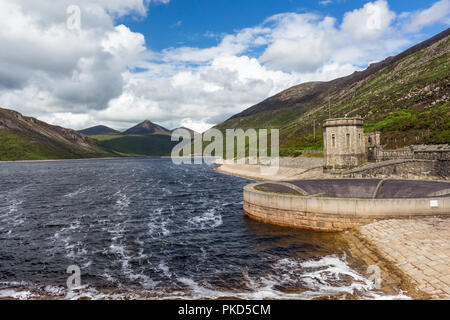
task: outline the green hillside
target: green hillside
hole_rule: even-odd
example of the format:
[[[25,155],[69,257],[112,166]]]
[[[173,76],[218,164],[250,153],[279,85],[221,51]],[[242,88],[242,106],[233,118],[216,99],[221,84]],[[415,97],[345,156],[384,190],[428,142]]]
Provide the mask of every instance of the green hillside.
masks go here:
[[[171,142],[171,136],[167,134],[155,134],[139,135],[117,134],[112,135],[93,135],[91,137],[99,141],[99,144],[106,149],[114,151],[114,152],[124,156],[162,156],[170,154],[172,149],[178,142]]]
[[[30,117],[26,117],[15,111],[0,108],[0,161],[9,160],[36,160],[59,159],[68,159],[89,158],[117,156],[103,148],[96,141],[73,130],[51,125]]]
[[[450,75],[449,67],[450,63],[450,28],[440,34],[398,55],[372,65],[364,71],[355,73],[349,76],[328,82],[317,82],[307,83],[291,88],[252,107],[220,124],[216,127],[222,130],[229,128],[279,128],[281,151],[283,155],[294,154],[296,150],[323,150],[322,133],[322,122],[329,117],[362,116],[365,122],[365,132],[381,131],[382,144],[389,148],[401,147],[413,144],[433,144],[450,143],[450,87],[449,83]],[[314,138],[314,122],[316,126],[316,134]]]

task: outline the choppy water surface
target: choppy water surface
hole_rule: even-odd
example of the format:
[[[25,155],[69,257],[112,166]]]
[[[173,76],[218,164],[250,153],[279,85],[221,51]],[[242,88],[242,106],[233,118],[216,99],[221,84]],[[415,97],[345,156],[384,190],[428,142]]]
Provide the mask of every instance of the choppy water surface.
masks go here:
[[[118,159],[0,164],[0,298],[32,299],[41,296],[60,298],[185,298],[189,299],[230,297],[253,299],[304,299],[353,296],[364,298],[376,298],[383,294],[373,289],[373,283],[352,267],[351,260],[334,243],[334,235],[323,234],[275,227],[258,223],[245,218],[242,211],[242,187],[251,181],[218,173],[208,166],[176,166],[168,159]],[[76,290],[66,290],[67,272],[68,265],[78,265],[81,270],[82,287]]]

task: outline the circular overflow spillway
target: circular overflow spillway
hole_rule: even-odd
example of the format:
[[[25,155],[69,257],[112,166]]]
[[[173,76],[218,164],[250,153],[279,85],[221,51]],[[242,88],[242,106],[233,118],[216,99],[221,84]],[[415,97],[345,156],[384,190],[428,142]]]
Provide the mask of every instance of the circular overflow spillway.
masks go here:
[[[278,225],[320,231],[334,232],[341,231],[382,219],[422,217],[431,216],[450,215],[450,183],[442,181],[429,181],[378,179],[330,179],[326,180],[303,180],[284,182],[265,182],[248,185],[244,189],[244,213],[254,219],[264,222]]]

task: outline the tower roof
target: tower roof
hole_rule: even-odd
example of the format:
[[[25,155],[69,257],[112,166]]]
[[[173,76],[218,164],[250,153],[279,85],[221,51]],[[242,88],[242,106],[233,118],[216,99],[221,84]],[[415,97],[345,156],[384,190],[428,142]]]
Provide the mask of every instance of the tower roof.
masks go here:
[[[353,118],[337,118],[329,119],[325,120],[324,125],[324,127],[328,127],[345,126],[363,126],[363,119],[360,117],[355,117]]]

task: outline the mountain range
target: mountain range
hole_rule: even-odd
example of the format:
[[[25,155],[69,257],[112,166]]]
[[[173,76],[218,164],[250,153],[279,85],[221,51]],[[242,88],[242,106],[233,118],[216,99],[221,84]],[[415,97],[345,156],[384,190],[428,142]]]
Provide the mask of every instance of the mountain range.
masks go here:
[[[240,128],[275,128],[280,129],[280,155],[298,155],[303,150],[319,150],[323,149],[322,134],[322,122],[329,117],[349,117],[358,115],[364,118],[366,132],[381,131],[382,144],[388,147],[399,147],[415,144],[431,144],[450,143],[450,28],[441,33],[395,56],[370,65],[367,69],[332,81],[304,83],[290,88],[247,109],[215,127],[221,130]],[[156,156],[169,154],[176,142],[171,141],[170,135],[173,131],[147,120],[123,132],[101,125],[78,131],[51,125],[31,117],[27,117],[15,111],[0,108],[0,160],[59,159],[119,156]]]
[[[215,127],[221,130],[232,128],[280,128],[280,151],[282,155],[294,155],[300,150],[319,150],[323,149],[322,124],[328,117],[362,116],[365,122],[365,132],[381,131],[382,145],[393,148],[416,144],[438,144],[450,142],[450,88],[449,84],[450,74],[450,28],[441,33],[395,56],[370,65],[366,70],[354,73],[345,77],[326,82],[309,82],[292,87],[249,108]]]
[[[101,125],[78,131],[48,124],[35,118],[25,116],[13,110],[0,108],[0,161],[11,160],[37,160],[60,159],[94,158],[128,156],[160,156],[167,155],[178,142],[170,140],[172,131],[147,120],[123,132]],[[196,131],[185,128],[192,134]]]
[[[98,135],[119,134],[139,135],[156,134],[165,134],[170,135],[174,131],[178,129],[182,129],[186,130],[192,134],[198,133],[191,129],[185,127],[181,127],[171,130],[165,128],[148,120],[145,120],[137,125],[122,132],[103,125],[99,125],[78,131],[80,133],[90,136]]]
[[[93,127],[79,131],[81,133],[88,135],[92,138],[97,140],[100,145],[104,148],[120,155],[135,156],[160,156],[170,154],[172,149],[179,142],[171,140],[171,134],[175,129],[171,130],[167,129],[160,125],[154,123],[149,120],[146,120],[122,132],[113,129],[102,125]],[[182,128],[189,131],[192,137],[195,132],[190,129]]]

